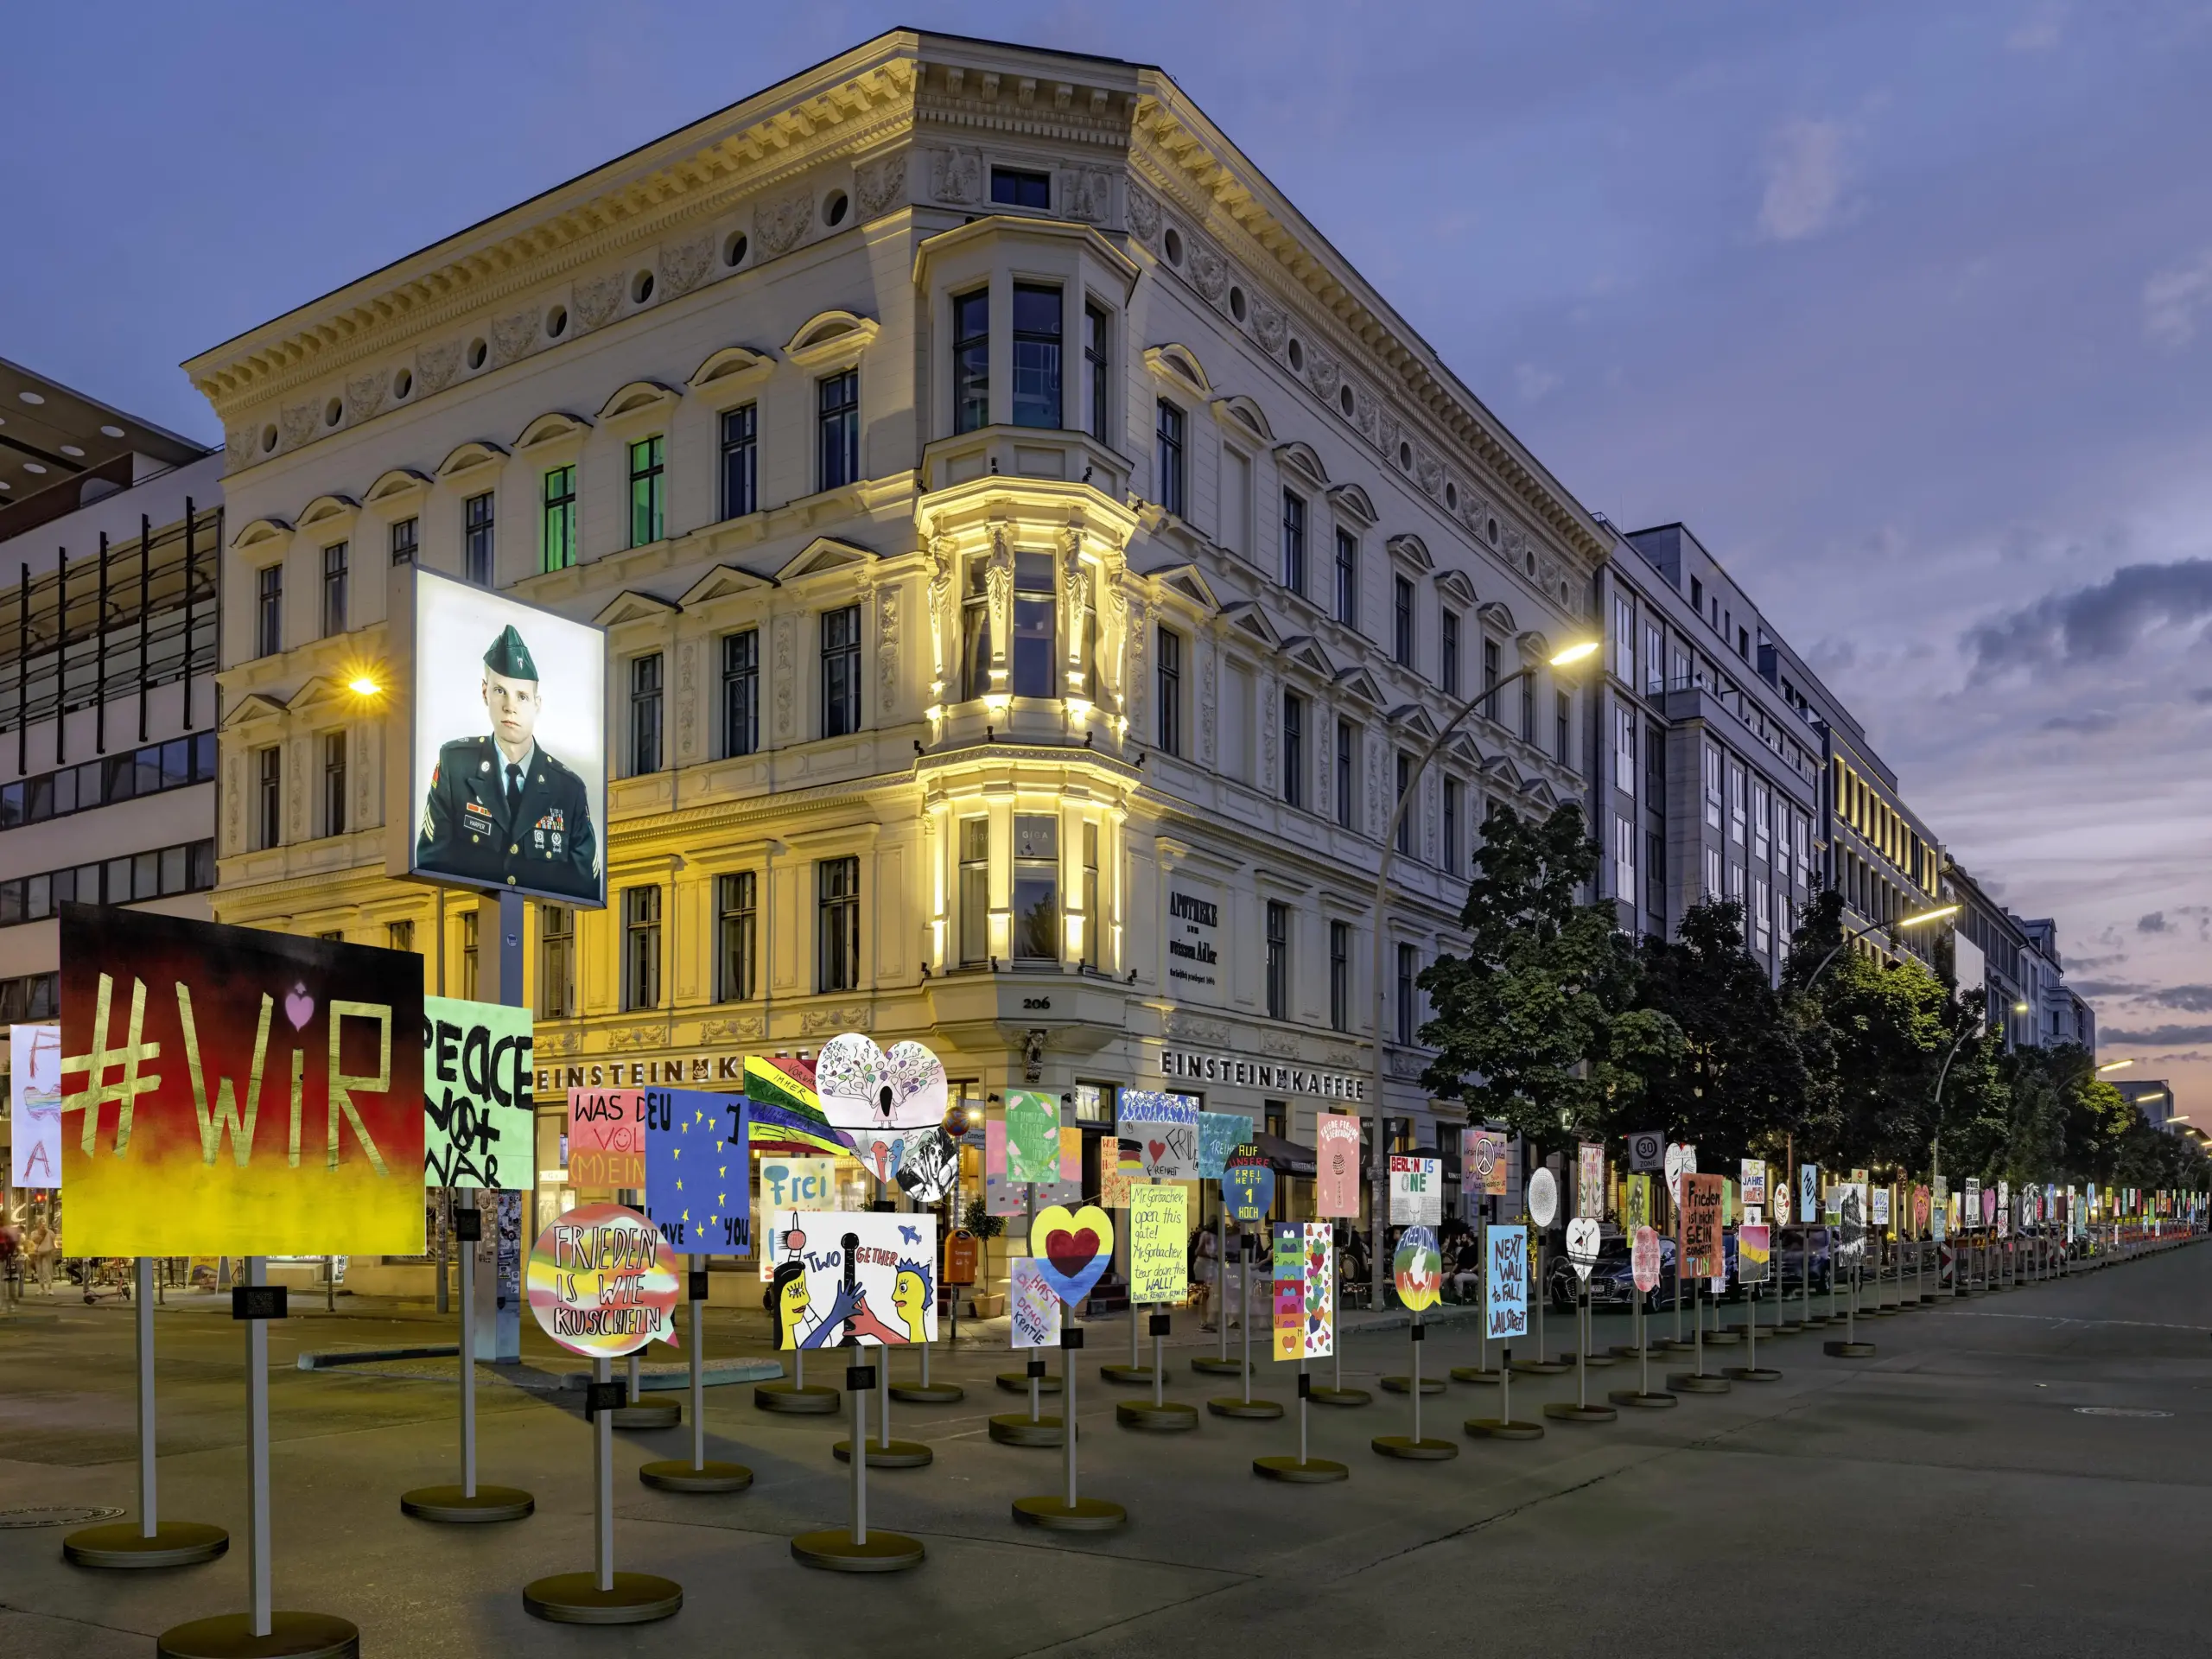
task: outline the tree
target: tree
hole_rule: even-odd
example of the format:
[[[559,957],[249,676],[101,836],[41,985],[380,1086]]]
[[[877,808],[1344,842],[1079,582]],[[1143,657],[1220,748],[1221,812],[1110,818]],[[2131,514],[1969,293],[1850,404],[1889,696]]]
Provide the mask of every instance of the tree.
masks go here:
[[[1597,870],[1600,852],[1586,834],[1580,810],[1569,803],[1537,824],[1501,804],[1487,817],[1460,924],[1471,937],[1467,956],[1441,956],[1420,977],[1434,1011],[1420,1036],[1440,1051],[1422,1079],[1433,1094],[1468,1103],[1478,1116],[1503,1122],[1532,1141],[1607,1135],[1641,1102],[1648,1077],[1669,1069],[1681,1049],[1681,1032],[1663,1013],[1636,1007],[1637,956],[1609,901],[1576,902]]]

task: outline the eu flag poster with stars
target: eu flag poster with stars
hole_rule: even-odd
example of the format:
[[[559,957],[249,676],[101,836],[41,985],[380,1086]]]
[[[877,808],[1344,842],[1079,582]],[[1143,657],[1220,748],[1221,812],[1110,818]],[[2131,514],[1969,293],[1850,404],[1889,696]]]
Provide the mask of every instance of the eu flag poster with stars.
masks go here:
[[[749,1255],[752,1251],[746,1101],[743,1096],[696,1090],[645,1090],[645,1100],[646,1180],[643,1210],[674,1251],[693,1255]]]

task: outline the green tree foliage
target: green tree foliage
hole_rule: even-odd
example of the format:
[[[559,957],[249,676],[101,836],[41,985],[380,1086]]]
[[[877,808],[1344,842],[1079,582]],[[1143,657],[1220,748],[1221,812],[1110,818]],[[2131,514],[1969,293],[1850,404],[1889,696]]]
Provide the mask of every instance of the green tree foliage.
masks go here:
[[[1580,809],[1570,803],[1539,824],[1502,805],[1490,812],[1460,922],[1471,938],[1465,957],[1442,956],[1421,976],[1434,1011],[1420,1036],[1440,1051],[1422,1081],[1437,1096],[1466,1101],[1477,1112],[1539,1142],[1605,1136],[1639,1115],[1647,1078],[1672,1068],[1681,1052],[1681,1033],[1664,1014],[1636,1007],[1638,962],[1610,902],[1577,903],[1599,866],[1599,849],[1588,838]]]

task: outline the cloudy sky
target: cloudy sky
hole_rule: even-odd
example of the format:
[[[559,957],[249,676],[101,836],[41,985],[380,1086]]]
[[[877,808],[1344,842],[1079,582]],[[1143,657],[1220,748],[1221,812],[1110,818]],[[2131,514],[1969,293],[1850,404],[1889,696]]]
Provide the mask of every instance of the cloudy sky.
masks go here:
[[[1220,3],[809,3],[772,22],[757,6],[441,3],[19,11],[0,72],[9,254],[0,259],[0,353],[211,441],[215,425],[174,365],[190,353],[887,27],[905,22],[1154,61],[1166,67],[1586,504],[1626,525],[1685,519],[1852,703],[1954,855],[2023,914],[2056,914],[2070,975],[2096,1001],[2110,1054],[2139,1054],[2135,1077],[2169,1071],[2212,1128],[2212,779],[2204,763],[2212,722],[2212,6],[2128,0],[1828,5]]]

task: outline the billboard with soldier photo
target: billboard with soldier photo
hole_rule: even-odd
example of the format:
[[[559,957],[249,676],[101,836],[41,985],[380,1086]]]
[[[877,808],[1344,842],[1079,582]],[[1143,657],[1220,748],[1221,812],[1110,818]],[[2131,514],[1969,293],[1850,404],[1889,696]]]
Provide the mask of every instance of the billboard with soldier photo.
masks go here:
[[[601,630],[483,588],[418,569],[413,571],[411,714],[405,868],[423,879],[592,907],[604,903],[604,837],[607,764],[604,636]],[[667,758],[660,753],[639,758],[639,770],[657,769]]]

